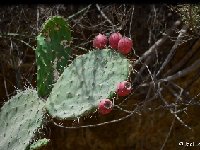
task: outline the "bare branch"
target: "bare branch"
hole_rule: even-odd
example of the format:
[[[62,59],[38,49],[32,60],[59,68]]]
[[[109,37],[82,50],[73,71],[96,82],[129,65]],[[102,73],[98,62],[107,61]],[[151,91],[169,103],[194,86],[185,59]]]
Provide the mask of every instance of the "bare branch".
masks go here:
[[[175,43],[170,51],[170,52],[166,58],[164,62],[157,73],[156,76],[158,76],[169,62],[172,58],[176,51],[176,49],[180,43],[181,43],[183,38],[184,38],[184,34],[186,34],[187,30],[187,26],[183,26],[183,27],[180,31],[179,36],[178,34],[177,39]]]
[[[183,70],[182,70],[171,76],[169,76],[164,79],[159,79],[162,81],[169,81],[174,80],[183,76],[184,76],[189,73],[199,68],[200,66],[200,59],[199,59],[195,61],[192,65],[188,67]]]
[[[146,83],[145,83],[139,86],[143,87],[141,86],[148,86],[152,84],[155,84],[166,81],[166,82],[171,81],[186,75],[191,72],[199,68],[200,66],[200,59],[199,59],[195,61],[192,65],[188,67],[183,70],[182,70],[171,76],[165,77],[167,78],[160,79],[154,82]]]
[[[173,32],[180,23],[180,21],[176,21],[172,27],[172,28],[168,30],[164,36],[156,42],[155,43],[152,47],[143,54],[139,59],[134,62],[134,65],[138,64],[140,62],[145,59],[150,55],[155,52],[156,49],[164,43]]]
[[[39,19],[40,13],[38,5],[37,8],[37,13],[36,26],[37,30],[36,28],[37,32],[39,32]]]
[[[131,32],[131,29],[133,17],[134,11],[134,6],[132,6],[131,21],[130,20],[129,31],[129,36],[132,40]]]
[[[200,39],[198,39],[192,47],[192,49],[188,51],[188,52],[185,56],[185,57],[181,59],[179,63],[175,64],[173,68],[169,70],[168,70],[166,74],[164,74],[164,77],[169,76],[169,75],[175,73],[179,68],[180,70],[180,67],[184,65],[192,56],[200,47]]]
[[[82,9],[76,13],[68,17],[68,20],[71,20],[72,19],[81,13],[87,10],[91,7],[91,4],[86,7]]]
[[[98,4],[96,4],[97,9],[98,9],[101,14],[112,26],[113,28],[114,26],[114,25],[111,20],[107,17],[103,11],[102,12]]]
[[[190,127],[183,122],[180,118],[180,116],[179,118],[175,112],[177,111],[176,108],[177,110],[176,105],[175,103],[175,111],[172,110],[172,108],[169,108],[171,114],[173,114],[178,121],[183,125],[189,129],[191,129],[191,127]],[[161,99],[164,103],[165,105],[169,105],[162,95],[159,89],[160,89],[160,83],[158,83],[158,92]]]
[[[172,122],[168,133],[162,146],[160,150],[163,150],[167,142],[167,140],[168,140],[170,135],[175,122],[175,117],[174,117]]]
[[[53,122],[54,124],[55,125],[62,128],[71,129],[83,128],[96,127],[108,124],[113,123],[119,122],[126,119],[130,117],[135,113],[136,113],[136,112],[138,108],[136,107],[133,112],[121,118],[114,120],[106,122],[103,122],[98,124],[90,125],[76,126],[72,126],[68,127],[70,126],[65,126],[58,124],[55,122]]]
[[[147,67],[147,66],[151,61],[151,57],[148,57],[144,63],[143,64],[143,65],[139,71],[136,75],[136,76],[133,82],[134,83],[137,81],[142,74],[143,72]]]

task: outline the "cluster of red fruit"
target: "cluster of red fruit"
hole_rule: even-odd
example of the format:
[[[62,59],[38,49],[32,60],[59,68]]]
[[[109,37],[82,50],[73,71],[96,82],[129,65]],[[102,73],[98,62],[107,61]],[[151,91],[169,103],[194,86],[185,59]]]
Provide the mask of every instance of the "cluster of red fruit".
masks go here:
[[[132,40],[131,39],[126,37],[122,37],[122,35],[121,34],[117,32],[118,33],[112,33],[109,38],[109,43],[111,48],[116,49],[121,53],[125,55],[129,53],[131,51],[133,44]],[[107,44],[108,40],[106,36],[103,34],[98,33],[100,34],[96,36],[93,41],[93,47],[98,48],[105,48]]]
[[[112,101],[108,99],[102,99],[99,104],[98,107],[98,112],[102,115],[104,115],[110,113],[112,111],[113,105]],[[131,83],[127,81],[122,81],[124,82],[120,82],[117,86],[117,88],[116,92],[118,96],[128,96],[126,95],[130,94],[131,90]]]
[[[122,35],[118,32],[114,33],[113,32],[107,40],[107,38],[104,34],[100,34],[95,37],[93,41],[93,47],[101,49],[101,48],[105,48],[107,45],[109,39],[109,41],[110,47],[117,50],[119,52],[125,55],[131,52],[133,44],[132,40],[131,39],[126,37],[122,37]],[[113,105],[112,101],[108,99],[102,99],[98,105],[98,112],[103,115],[110,113],[112,111]],[[123,81],[118,84],[116,92],[118,96],[127,96],[131,91],[131,83],[127,81]]]

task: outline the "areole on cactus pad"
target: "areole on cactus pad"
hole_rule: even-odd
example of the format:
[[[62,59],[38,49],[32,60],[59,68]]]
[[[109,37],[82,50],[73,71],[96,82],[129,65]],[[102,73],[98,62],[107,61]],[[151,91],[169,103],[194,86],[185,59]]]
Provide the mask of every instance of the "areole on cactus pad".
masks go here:
[[[46,107],[49,114],[58,119],[75,119],[76,117],[80,117],[85,115],[96,110],[101,99],[108,98],[115,92],[117,84],[121,81],[123,81],[127,79],[129,75],[130,71],[130,61],[121,54],[109,49],[104,49],[100,51],[98,50],[91,51],[84,55],[79,56],[65,69],[63,73],[55,84],[50,95],[47,100]]]

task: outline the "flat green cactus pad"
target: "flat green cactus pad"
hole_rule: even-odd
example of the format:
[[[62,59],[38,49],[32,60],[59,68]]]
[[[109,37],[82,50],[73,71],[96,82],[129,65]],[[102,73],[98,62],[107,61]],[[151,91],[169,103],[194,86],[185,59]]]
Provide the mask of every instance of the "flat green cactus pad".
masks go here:
[[[29,149],[32,150],[37,150],[41,149],[41,148],[46,146],[50,141],[50,139],[43,138],[45,139],[40,139],[32,144],[31,144]]]
[[[37,129],[41,127],[43,120],[43,115],[44,115],[43,111],[44,103],[38,98],[36,90],[28,89],[27,90],[19,92],[16,96],[12,97],[9,101],[5,103],[0,112],[0,150],[25,150],[34,136]]]
[[[130,71],[129,68],[130,64],[129,60],[120,54],[112,50],[106,49],[102,50],[97,50],[91,51],[87,54],[78,57],[66,68],[61,76],[58,80],[54,85],[52,92],[47,100],[46,107],[50,115],[59,119],[73,119],[84,115],[93,111],[97,108],[99,101],[104,98],[108,98],[116,89],[118,83],[127,79]]]
[[[71,31],[68,22],[63,18],[59,16],[56,16],[49,18],[43,25],[42,29],[40,33],[37,37],[36,59],[37,67],[37,85],[38,95],[42,97],[44,97],[48,96],[51,91],[52,87],[52,84],[56,81],[60,74],[64,71],[64,67],[68,65],[67,64],[71,55],[71,50],[70,46],[71,38]]]

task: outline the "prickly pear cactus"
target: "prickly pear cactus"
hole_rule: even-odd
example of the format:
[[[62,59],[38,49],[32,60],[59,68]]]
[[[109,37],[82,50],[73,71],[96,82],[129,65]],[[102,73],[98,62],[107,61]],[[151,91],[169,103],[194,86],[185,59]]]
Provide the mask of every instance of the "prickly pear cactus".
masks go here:
[[[109,97],[116,89],[118,83],[127,79],[129,74],[129,67],[130,63],[128,59],[127,59],[120,54],[108,49],[98,50],[91,51],[87,54],[78,57],[65,69],[63,73],[55,84],[50,95],[47,100],[46,107],[48,112],[54,117],[61,119],[73,119],[84,115],[96,109],[101,99]]]
[[[38,150],[45,146],[49,143],[50,139],[49,139],[43,138],[45,139],[40,139],[32,144],[30,146],[29,150]]]
[[[69,58],[71,54],[71,48],[69,47],[71,40],[71,31],[69,27],[68,22],[63,18],[59,16],[54,16],[46,21],[43,26],[41,32],[37,37],[36,59],[37,67],[37,85],[38,95],[42,97],[44,97],[48,96],[51,91],[52,87],[52,84],[57,80],[59,75],[64,71],[64,67],[67,65]]]
[[[36,91],[31,89],[27,89],[27,90],[19,92],[16,96],[12,97],[9,101],[5,103],[0,112],[0,150],[25,150],[34,136],[38,128],[40,128],[43,122],[43,118],[44,114],[43,110],[44,104],[38,97]]]

